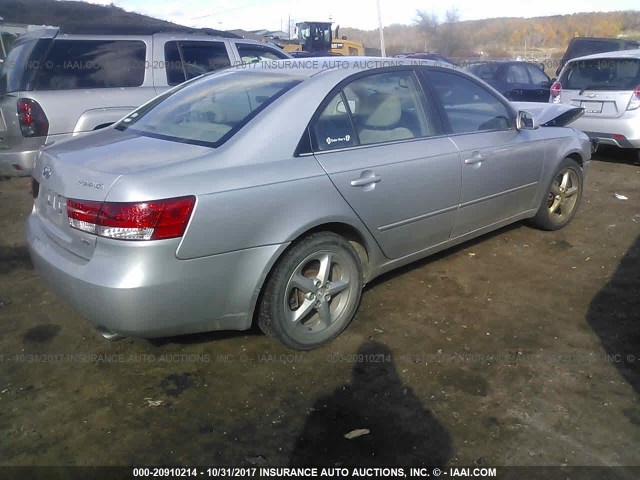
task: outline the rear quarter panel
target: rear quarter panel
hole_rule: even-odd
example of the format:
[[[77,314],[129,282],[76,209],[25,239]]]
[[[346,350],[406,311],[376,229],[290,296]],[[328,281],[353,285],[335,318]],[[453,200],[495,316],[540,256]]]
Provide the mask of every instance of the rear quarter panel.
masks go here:
[[[232,152],[213,152],[204,158],[172,167],[147,170],[121,177],[108,193],[107,201],[138,201],[187,195],[196,195],[197,203],[182,241],[175,254],[181,259],[190,259],[268,245],[282,244],[294,240],[306,231],[324,223],[341,222],[354,227],[366,238],[368,231],[336,189],[313,156],[292,157],[266,162],[244,164],[233,160]]]

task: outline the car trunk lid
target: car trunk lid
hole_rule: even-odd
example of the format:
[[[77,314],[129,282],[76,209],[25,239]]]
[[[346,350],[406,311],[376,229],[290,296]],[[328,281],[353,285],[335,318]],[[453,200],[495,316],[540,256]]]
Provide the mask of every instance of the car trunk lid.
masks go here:
[[[38,194],[35,200],[35,210],[40,219],[47,234],[64,249],[84,259],[91,259],[98,236],[70,227],[67,211],[67,199],[84,201],[103,202],[107,199],[108,193],[121,176],[191,159],[210,152],[210,148],[185,144],[135,135],[111,128],[46,148],[41,152],[32,175],[37,183]],[[135,158],[131,158],[131,152],[136,152]],[[141,201],[155,199],[137,199]]]
[[[632,91],[618,91],[564,90],[562,94],[568,96],[568,103],[573,106],[585,108],[585,117],[618,118],[623,115],[627,109],[632,96]]]
[[[112,185],[116,182],[120,175],[115,173],[96,172],[92,169],[63,161],[56,155],[52,155],[46,152],[42,152],[36,164],[33,174],[34,179],[37,183],[37,195],[34,205],[35,211],[42,223],[44,229],[48,236],[66,250],[84,259],[91,259],[96,243],[96,236],[70,227],[67,211],[67,199],[78,199],[103,202]]]

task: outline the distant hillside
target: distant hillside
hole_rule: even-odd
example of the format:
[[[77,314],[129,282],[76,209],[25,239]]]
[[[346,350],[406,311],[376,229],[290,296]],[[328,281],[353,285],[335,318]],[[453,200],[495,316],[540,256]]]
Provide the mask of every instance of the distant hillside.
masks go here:
[[[531,18],[501,18],[458,22],[455,26],[459,36],[463,36],[466,40],[467,49],[477,52],[482,51],[492,56],[508,56],[524,50],[526,41],[527,54],[536,49],[547,51],[555,49],[564,51],[570,39],[575,36],[587,36],[640,38],[640,11],[625,11],[621,12],[599,12]],[[384,28],[385,41],[388,54],[417,51],[435,51],[434,29],[430,32],[423,31],[416,25],[392,25]],[[377,30],[366,31],[341,27],[341,34],[351,39],[362,42],[366,46],[379,46],[379,35]],[[466,52],[454,52],[460,56]]]
[[[603,12],[532,18],[504,18],[457,22],[453,26],[443,23],[429,30],[421,30],[418,25],[392,25],[384,28],[387,54],[392,55],[399,52],[438,51],[437,33],[451,27],[455,38],[464,40],[451,55],[468,56],[474,52],[483,51],[487,57],[511,57],[524,54],[528,57],[540,59],[560,56],[572,36],[592,36],[640,38],[640,11]],[[177,28],[179,25],[132,12],[113,6],[102,6],[79,1],[37,0],[0,0],[0,16],[9,23],[42,24],[60,26],[72,24],[78,25],[99,23],[103,25],[141,25],[162,28]],[[339,34],[361,42],[367,47],[379,48],[379,38],[377,30],[366,31],[342,27]]]
[[[58,26],[73,24],[80,25],[100,23],[102,25],[141,25],[161,28],[176,27],[176,24],[136,13],[128,12],[121,8],[113,6],[102,6],[79,1],[33,0],[0,0],[0,15],[6,22],[15,23]]]

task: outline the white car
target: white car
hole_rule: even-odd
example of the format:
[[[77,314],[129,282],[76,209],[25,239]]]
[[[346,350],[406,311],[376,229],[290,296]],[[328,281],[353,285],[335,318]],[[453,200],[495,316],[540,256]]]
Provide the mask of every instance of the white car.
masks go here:
[[[575,121],[572,126],[585,132],[591,139],[595,139],[601,144],[606,144],[628,149],[635,149],[640,160],[640,49],[610,52],[574,58],[564,66],[558,80],[551,87],[550,102],[567,104],[583,107],[585,111],[584,115]]]

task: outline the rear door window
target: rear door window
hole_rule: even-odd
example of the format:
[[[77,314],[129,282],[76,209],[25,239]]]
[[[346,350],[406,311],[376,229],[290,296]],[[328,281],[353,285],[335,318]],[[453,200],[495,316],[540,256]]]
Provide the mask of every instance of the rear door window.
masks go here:
[[[425,101],[418,81],[413,71],[405,70],[393,72],[374,74],[354,80],[331,99],[319,117],[313,124],[311,130],[314,149],[321,151],[351,146],[359,144],[364,145],[432,136],[440,133],[438,124],[434,121],[436,117],[435,110]]]
[[[358,142],[347,105],[351,102],[351,110],[355,110],[355,100],[348,100],[341,90],[331,98],[321,114],[312,126],[313,148],[320,151],[336,149],[357,145]]]
[[[165,43],[165,53],[167,77],[167,81],[168,85],[177,85],[185,81],[211,71],[230,66],[231,62],[224,42],[214,41],[173,41]]]
[[[514,84],[529,84],[530,82],[529,76],[526,69],[523,65],[511,65],[508,69],[507,73],[506,82]]]
[[[106,88],[137,87],[143,85],[145,72],[146,46],[144,42],[136,40],[78,40],[56,39],[42,62],[35,84],[35,90],[62,90],[92,88]]]
[[[485,81],[491,81],[496,79],[497,72],[499,65],[498,63],[483,63],[481,64],[475,64],[470,66],[469,69],[473,74]]]

